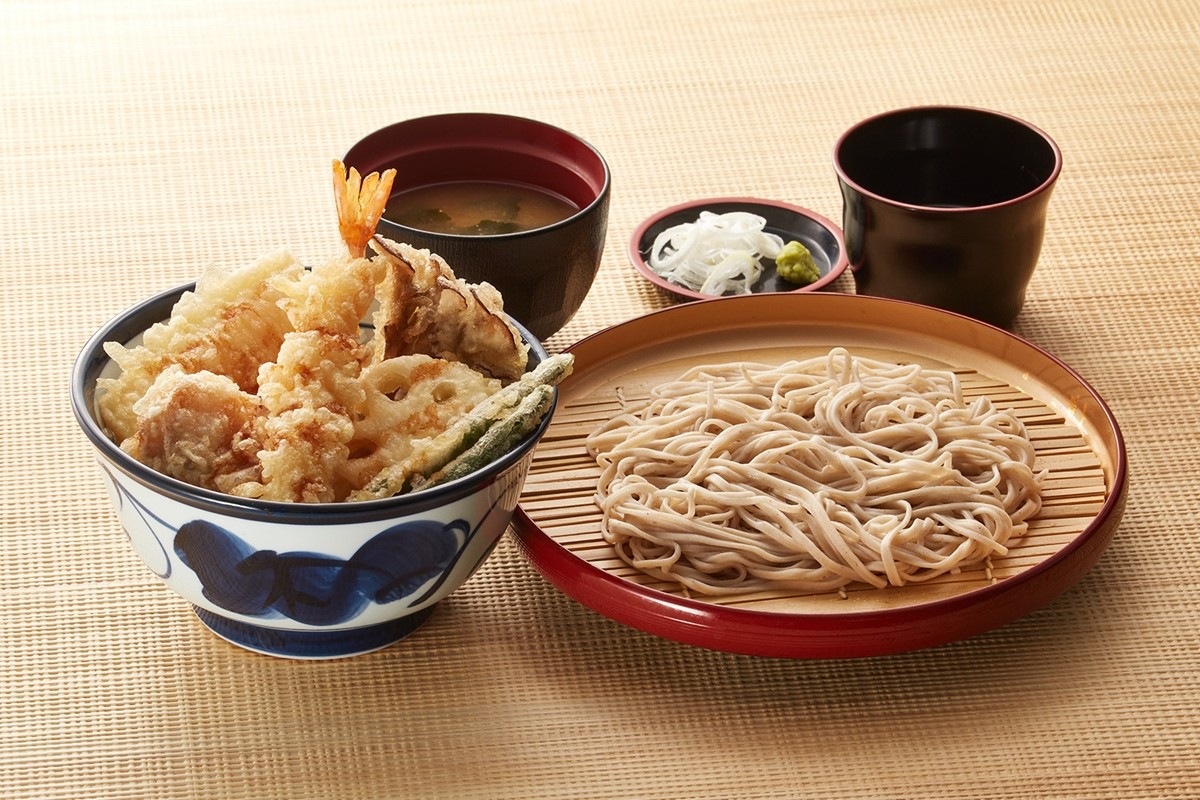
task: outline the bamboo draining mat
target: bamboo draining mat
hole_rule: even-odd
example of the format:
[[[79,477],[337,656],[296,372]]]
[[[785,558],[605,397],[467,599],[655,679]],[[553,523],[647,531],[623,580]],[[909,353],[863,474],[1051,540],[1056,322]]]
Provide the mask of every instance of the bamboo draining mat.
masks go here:
[[[1200,6],[1192,0],[745,0],[463,0],[152,3],[129,0],[0,1],[0,701],[0,795],[4,800],[346,798],[614,798],[814,798],[1181,800],[1200,796],[1200,369],[1200,147]],[[627,265],[625,240],[648,214],[697,197],[757,196],[799,204],[839,221],[842,207],[830,159],[834,141],[858,119],[917,102],[992,107],[1027,119],[1056,137],[1066,162],[1050,204],[1045,246],[1016,331],[1075,367],[1112,405],[1128,444],[1131,486],[1124,520],[1104,558],[1074,589],[1038,612],[970,640],[896,656],[835,661],[749,658],[675,644],[613,623],[548,586],[507,537],[484,567],[403,644],[350,661],[300,664],[251,655],[216,639],[132,554],[66,399],[70,364],[87,337],[122,308],[194,278],[208,264],[240,265],[285,246],[307,261],[339,252],[328,163],[366,133],[405,118],[448,111],[491,111],[539,118],[585,137],[607,157],[614,176],[608,243],[597,283],[578,316],[548,343],[559,350],[605,327],[670,304]]]
[[[752,610],[788,613],[835,613],[915,605],[967,592],[1022,572],[1052,556],[1079,536],[1102,508],[1107,492],[1103,461],[1081,431],[1048,405],[984,374],[959,367],[954,370],[961,380],[966,402],[985,396],[999,409],[1011,410],[1025,425],[1037,454],[1036,471],[1044,471],[1043,507],[1021,539],[1010,544],[1006,555],[992,557],[983,563],[922,582],[881,589],[855,583],[838,592],[798,593],[781,589],[704,597],[687,592],[679,585],[648,576],[625,563],[602,535],[602,515],[594,500],[601,471],[585,446],[586,437],[604,422],[626,410],[635,411],[649,400],[647,391],[626,392],[620,378],[561,405],[536,452],[520,503],[532,521],[564,548],[592,566],[642,586],[669,594]],[[797,355],[790,350],[779,352],[780,362]],[[900,364],[905,356],[897,353],[892,359]]]

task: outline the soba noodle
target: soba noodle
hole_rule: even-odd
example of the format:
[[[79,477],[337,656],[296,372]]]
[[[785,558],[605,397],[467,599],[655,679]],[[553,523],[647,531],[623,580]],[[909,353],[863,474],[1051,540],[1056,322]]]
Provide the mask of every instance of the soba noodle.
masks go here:
[[[655,389],[646,407],[611,419],[589,437],[587,444],[602,470],[596,501],[603,512],[603,534],[627,563],[654,577],[681,584],[688,591],[711,595],[779,588],[802,593],[832,591],[857,581],[879,587],[922,581],[1007,553],[1007,544],[1023,535],[1040,507],[1041,476],[1034,472],[1035,450],[1020,419],[982,396],[967,404],[955,373],[852,356],[838,347],[825,356],[779,365],[732,363],[698,367]]]

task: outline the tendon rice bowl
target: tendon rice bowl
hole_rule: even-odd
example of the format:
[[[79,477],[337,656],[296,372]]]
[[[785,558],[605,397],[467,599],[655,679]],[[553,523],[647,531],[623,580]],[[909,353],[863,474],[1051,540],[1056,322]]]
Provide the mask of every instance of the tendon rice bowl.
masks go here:
[[[536,443],[545,432],[551,413],[513,449],[470,474],[428,488],[392,497],[358,502],[290,503],[238,497],[195,486],[162,474],[123,452],[103,430],[97,408],[97,380],[114,376],[118,368],[105,353],[104,343],[134,344],[148,327],[168,318],[174,305],[193,283],[163,293],[121,314],[97,332],[80,353],[72,373],[71,394],[76,419],[95,449],[110,499],[135,552],[166,585],[192,604],[199,619],[217,634],[242,647],[272,655],[296,658],[333,658],[375,650],[403,638],[427,620],[437,603],[465,582],[490,553],[507,528],[522,488]],[[548,358],[546,350],[528,331],[516,325],[529,349],[529,370]]]

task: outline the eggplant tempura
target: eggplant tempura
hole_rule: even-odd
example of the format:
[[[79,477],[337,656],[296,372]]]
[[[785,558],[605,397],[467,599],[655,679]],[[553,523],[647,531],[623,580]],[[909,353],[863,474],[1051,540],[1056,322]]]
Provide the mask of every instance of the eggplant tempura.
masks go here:
[[[236,270],[210,270],[176,304],[169,319],[147,330],[140,343],[129,348],[110,341],[104,349],[121,369],[119,377],[99,381],[98,404],[103,424],[125,452],[162,473],[204,488],[244,497],[287,502],[336,502],[392,496],[460,475],[504,452],[538,424],[549,408],[550,388],[570,372],[572,356],[557,355],[526,375],[529,347],[504,313],[501,296],[489,283],[467,284],[440,257],[374,234],[395,177],[394,169],[364,177],[335,160],[333,176],[340,234],[347,252],[309,270],[284,253]],[[361,323],[368,318],[374,326],[365,336]]]

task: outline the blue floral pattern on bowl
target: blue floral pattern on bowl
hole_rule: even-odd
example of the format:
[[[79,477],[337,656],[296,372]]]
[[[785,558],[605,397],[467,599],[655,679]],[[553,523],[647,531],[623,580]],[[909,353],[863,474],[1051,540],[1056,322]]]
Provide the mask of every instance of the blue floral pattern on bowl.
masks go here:
[[[193,520],[178,528],[173,545],[182,562],[198,575],[205,597],[216,605],[240,615],[268,618],[286,617],[309,625],[333,625],[347,622],[357,617],[368,604],[398,602],[410,597],[425,584],[446,573],[460,555],[471,533],[462,519],[445,525],[427,519],[398,524],[372,537],[348,560],[321,553],[257,550],[229,530],[204,520]]]
[[[446,523],[424,517],[396,522],[368,538],[348,557],[308,550],[279,550],[257,547],[227,527],[203,518],[191,518],[176,526],[159,515],[122,483],[117,473],[104,466],[114,500],[129,542],[158,575],[187,597],[188,589],[179,568],[191,574],[200,594],[194,608],[201,620],[218,634],[242,646],[272,654],[306,658],[332,657],[379,648],[416,629],[429,615],[452,577],[473,573],[491,551],[506,527],[521,484],[502,480],[491,487],[496,496],[475,526],[458,517]],[[369,608],[390,605],[414,611],[401,622],[356,622]],[[475,554],[468,563],[460,564],[473,550]],[[294,627],[272,626],[275,620]]]

